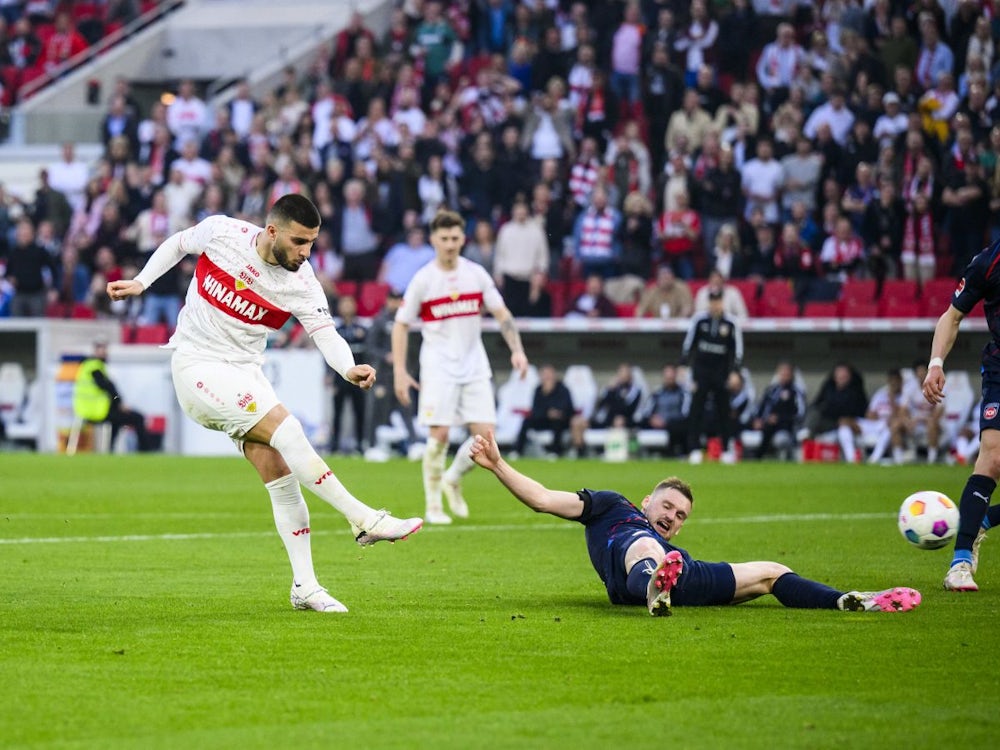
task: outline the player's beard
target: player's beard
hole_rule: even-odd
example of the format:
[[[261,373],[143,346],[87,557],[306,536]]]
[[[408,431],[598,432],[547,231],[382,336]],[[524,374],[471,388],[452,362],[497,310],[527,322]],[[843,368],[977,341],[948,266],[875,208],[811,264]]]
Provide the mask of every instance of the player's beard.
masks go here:
[[[304,259],[296,259],[292,258],[289,252],[276,241],[272,250],[275,259],[281,267],[291,272],[297,272],[300,267],[305,261]]]

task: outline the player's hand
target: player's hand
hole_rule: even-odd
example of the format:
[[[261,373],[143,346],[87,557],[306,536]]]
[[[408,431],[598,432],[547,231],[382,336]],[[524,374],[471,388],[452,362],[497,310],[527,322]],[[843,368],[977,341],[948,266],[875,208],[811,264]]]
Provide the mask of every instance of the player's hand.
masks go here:
[[[397,399],[402,407],[409,407],[411,403],[410,392],[411,388],[415,388],[419,391],[419,385],[408,372],[404,372],[395,374],[394,381],[394,391]]]
[[[930,404],[940,404],[944,397],[945,374],[943,368],[936,365],[929,368],[922,386],[922,391],[925,398]]]
[[[470,449],[470,457],[475,463],[484,468],[491,471],[495,470],[501,459],[499,448],[495,440],[495,436],[493,430],[488,430],[486,437],[477,434]]]
[[[376,378],[376,372],[374,368],[367,364],[356,365],[351,368],[345,373],[345,377],[348,381],[364,390],[368,390],[374,385]]]
[[[133,280],[120,280],[107,283],[106,289],[107,293],[111,300],[121,300],[128,297],[139,296],[144,292],[145,288],[140,282]]]
[[[520,379],[524,379],[527,375],[529,364],[526,354],[522,351],[518,351],[511,354],[511,358],[510,359],[512,367],[519,373]]]

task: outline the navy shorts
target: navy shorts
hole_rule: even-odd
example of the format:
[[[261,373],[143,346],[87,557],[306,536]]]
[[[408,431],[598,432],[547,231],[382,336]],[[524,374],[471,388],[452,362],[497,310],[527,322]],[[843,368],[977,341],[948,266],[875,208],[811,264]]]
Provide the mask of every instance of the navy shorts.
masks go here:
[[[1000,376],[990,373],[984,373],[982,389],[982,403],[979,427],[981,431],[987,429],[1000,430]]]
[[[610,570],[605,571],[604,579],[610,601],[615,604],[646,604],[645,598],[640,599],[630,594],[627,588],[627,571],[625,567],[625,556],[628,549],[639,537],[646,536],[657,542],[666,551],[677,550],[682,554],[684,561],[683,571],[671,594],[671,604],[678,606],[701,606],[724,605],[732,603],[736,588],[735,578],[731,566],[725,562],[713,563],[695,560],[684,550],[671,545],[653,533],[633,530],[628,534],[615,534],[609,542]]]

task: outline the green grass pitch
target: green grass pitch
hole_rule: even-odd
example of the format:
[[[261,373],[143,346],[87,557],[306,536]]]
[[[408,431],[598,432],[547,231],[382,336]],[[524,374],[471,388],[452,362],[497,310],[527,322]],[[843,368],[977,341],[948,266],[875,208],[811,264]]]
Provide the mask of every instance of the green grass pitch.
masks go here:
[[[287,601],[290,573],[264,491],[251,468],[239,459],[3,454],[0,468],[0,748],[414,747],[419,748],[745,748],[988,747],[997,741],[1000,670],[995,666],[997,618],[1000,613],[1000,538],[985,542],[979,594],[949,594],[940,589],[950,551],[923,552],[907,545],[896,531],[895,512],[907,493],[936,488],[958,500],[967,468],[744,464],[732,467],[651,461],[623,464],[522,461],[517,465],[553,488],[617,488],[637,503],[658,479],[676,472],[693,483],[697,502],[678,543],[707,560],[775,559],[803,574],[845,589],[912,585],[924,592],[922,607],[901,615],[789,610],[768,597],[737,607],[675,609],[673,618],[651,619],[643,608],[612,607],[588,561],[580,526],[529,512],[478,467],[465,481],[473,518],[448,528],[430,527],[403,543],[359,549],[338,514],[310,495],[314,556],[321,581],[352,610],[346,616],[293,611]],[[419,463],[332,460],[344,483],[367,502],[409,515],[423,509]]]

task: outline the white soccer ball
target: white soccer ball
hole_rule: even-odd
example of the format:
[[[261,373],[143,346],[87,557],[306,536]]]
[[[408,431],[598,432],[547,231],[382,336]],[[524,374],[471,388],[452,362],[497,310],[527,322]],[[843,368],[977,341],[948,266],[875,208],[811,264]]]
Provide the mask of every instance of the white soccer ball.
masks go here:
[[[960,516],[958,507],[952,500],[942,493],[935,491],[921,491],[910,495],[902,503],[899,514],[898,525],[900,532],[907,541],[921,549],[938,549],[948,544],[957,534]]]

